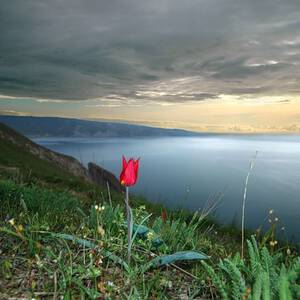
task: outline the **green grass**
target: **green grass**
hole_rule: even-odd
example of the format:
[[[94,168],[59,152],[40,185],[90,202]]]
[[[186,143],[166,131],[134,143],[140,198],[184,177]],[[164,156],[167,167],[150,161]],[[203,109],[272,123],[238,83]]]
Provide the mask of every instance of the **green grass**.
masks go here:
[[[206,222],[201,214],[174,213],[168,212],[168,218],[165,223],[156,211],[159,207],[152,209],[141,204],[142,199],[133,199],[133,210],[135,223],[139,224],[146,219],[145,224],[150,230],[151,234],[136,237],[133,244],[131,263],[127,263],[127,232],[124,207],[119,194],[113,194],[113,207],[109,205],[104,191],[98,191],[90,198],[81,193],[76,193],[30,183],[24,184],[10,180],[0,180],[1,213],[0,232],[0,290],[2,295],[33,297],[37,298],[42,294],[50,299],[61,296],[65,299],[95,299],[102,297],[109,299],[179,299],[184,296],[192,299],[226,297],[230,299],[240,299],[247,294],[248,299],[297,299],[299,290],[299,258],[293,250],[288,249],[291,253],[287,254],[287,248],[279,248],[268,250],[266,246],[262,247],[253,240],[248,244],[249,248],[246,259],[242,260],[237,253],[241,245],[226,232],[206,229],[212,224]],[[155,257],[185,250],[193,250],[203,252],[212,257],[203,264],[199,262],[184,262],[171,266],[148,269],[148,264]],[[154,238],[160,238],[164,242],[158,248],[153,245]],[[96,210],[94,205],[104,206],[104,210]],[[269,284],[269,298],[267,292],[265,282]]]
[[[21,179],[21,181],[40,181],[57,186],[68,187],[72,189],[79,190],[86,187],[88,185],[80,179],[65,171],[56,167],[56,166],[49,162],[41,159],[27,151],[21,145],[12,143],[6,140],[0,138],[0,169],[2,177],[6,177],[9,176]]]

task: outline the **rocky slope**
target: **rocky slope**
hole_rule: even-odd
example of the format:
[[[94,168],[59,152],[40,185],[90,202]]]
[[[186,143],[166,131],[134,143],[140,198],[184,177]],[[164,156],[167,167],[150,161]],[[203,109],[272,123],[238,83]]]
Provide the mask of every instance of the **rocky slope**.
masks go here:
[[[122,187],[116,177],[110,172],[104,169],[99,166],[90,163],[88,169],[86,168],[78,161],[75,158],[52,151],[42,146],[38,145],[20,134],[13,129],[1,123],[0,124],[0,142],[3,144],[12,144],[21,149],[20,157],[24,153],[29,153],[43,161],[46,161],[58,168],[84,180],[92,182],[100,186],[106,186],[107,181],[113,190],[121,191]],[[0,154],[1,155],[6,156],[5,152]],[[10,169],[13,166],[9,166]]]

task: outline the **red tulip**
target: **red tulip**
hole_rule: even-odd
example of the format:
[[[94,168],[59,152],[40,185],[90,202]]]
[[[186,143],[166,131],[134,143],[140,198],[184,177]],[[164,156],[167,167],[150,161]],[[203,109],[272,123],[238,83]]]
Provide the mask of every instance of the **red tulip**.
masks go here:
[[[123,166],[120,176],[120,180],[121,184],[127,186],[131,186],[135,184],[137,180],[138,175],[139,159],[135,160],[132,158],[129,159],[129,161],[126,161],[126,157],[122,156]]]

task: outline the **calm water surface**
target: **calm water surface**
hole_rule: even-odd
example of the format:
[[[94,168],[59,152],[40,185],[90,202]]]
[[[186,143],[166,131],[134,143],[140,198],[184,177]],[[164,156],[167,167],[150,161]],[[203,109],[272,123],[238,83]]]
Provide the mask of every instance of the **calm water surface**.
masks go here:
[[[38,143],[58,152],[73,156],[85,164],[91,161],[98,163],[118,176],[120,172],[122,154],[128,156],[141,157],[139,182],[131,191],[146,197],[151,201],[163,203],[169,207],[181,207],[193,210],[202,209],[206,204],[208,199],[216,198],[218,193],[224,194],[214,213],[217,220],[224,223],[239,223],[245,180],[249,167],[249,162],[257,150],[258,152],[254,167],[249,180],[246,210],[246,227],[254,229],[261,225],[267,225],[269,209],[273,209],[275,214],[285,226],[287,235],[294,240],[300,242],[300,136],[267,135],[265,136],[213,136],[205,137],[127,138],[47,138],[34,139]]]

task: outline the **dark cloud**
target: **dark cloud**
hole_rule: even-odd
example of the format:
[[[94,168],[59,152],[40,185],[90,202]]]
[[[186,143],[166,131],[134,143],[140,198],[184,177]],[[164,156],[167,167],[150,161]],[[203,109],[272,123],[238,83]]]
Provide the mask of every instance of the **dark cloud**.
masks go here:
[[[247,0],[243,1],[229,0],[196,0],[192,1],[166,0],[143,1],[137,0],[51,0],[11,0],[2,2],[0,9],[0,94],[16,96],[58,99],[83,99],[117,96],[129,99],[156,101],[193,101],[217,98],[221,94],[260,94],[297,93],[299,84],[300,42],[299,32],[300,0]]]

